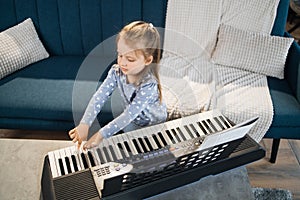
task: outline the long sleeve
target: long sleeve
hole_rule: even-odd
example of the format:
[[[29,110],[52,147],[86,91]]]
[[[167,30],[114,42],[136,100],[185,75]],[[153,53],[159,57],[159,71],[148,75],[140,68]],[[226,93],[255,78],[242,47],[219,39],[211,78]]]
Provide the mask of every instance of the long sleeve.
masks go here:
[[[150,102],[151,103],[157,101],[157,84],[153,83],[146,83],[148,84],[141,85],[140,89],[137,92],[135,97],[131,103],[129,104],[122,114],[117,117],[112,121],[102,128],[100,130],[101,133],[104,138],[108,138],[116,133],[121,130],[134,120],[138,122],[139,121],[143,122],[141,123],[147,123],[144,125],[148,125],[150,121],[150,119],[146,117],[143,120],[143,111],[148,107]],[[145,122],[145,120],[147,121],[149,122]]]
[[[93,122],[98,114],[101,110],[104,104],[111,95],[117,85],[116,77],[114,72],[114,68],[111,68],[106,78],[99,88],[94,94],[91,99],[88,105],[82,118],[80,123],[84,123],[89,125],[90,127]]]

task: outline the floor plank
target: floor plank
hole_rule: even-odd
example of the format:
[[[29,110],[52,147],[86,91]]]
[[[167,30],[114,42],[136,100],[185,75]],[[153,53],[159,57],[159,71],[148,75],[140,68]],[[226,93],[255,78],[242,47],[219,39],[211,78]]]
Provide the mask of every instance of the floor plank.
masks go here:
[[[300,166],[300,140],[289,140],[289,142],[291,146],[293,152],[294,152]]]

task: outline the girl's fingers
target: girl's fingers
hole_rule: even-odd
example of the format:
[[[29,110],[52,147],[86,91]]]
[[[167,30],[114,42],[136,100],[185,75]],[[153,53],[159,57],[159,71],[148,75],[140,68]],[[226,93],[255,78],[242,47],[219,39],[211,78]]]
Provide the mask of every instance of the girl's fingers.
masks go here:
[[[78,140],[77,147],[79,150],[82,143],[82,140]]]
[[[69,134],[70,136],[76,132],[76,128],[75,128],[71,130],[70,129]]]
[[[74,138],[72,141],[75,143],[79,140],[77,139],[79,138],[75,137]]]
[[[69,135],[71,139],[74,139],[76,135],[74,133]]]
[[[83,150],[89,149],[90,147],[90,146],[87,141],[83,146]]]

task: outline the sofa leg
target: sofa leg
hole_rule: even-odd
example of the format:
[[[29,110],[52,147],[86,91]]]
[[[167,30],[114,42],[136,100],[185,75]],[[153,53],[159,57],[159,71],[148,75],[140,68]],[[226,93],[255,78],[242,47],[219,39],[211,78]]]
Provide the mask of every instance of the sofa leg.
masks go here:
[[[271,163],[275,163],[279,147],[280,141],[280,139],[273,139],[272,148],[270,160]]]

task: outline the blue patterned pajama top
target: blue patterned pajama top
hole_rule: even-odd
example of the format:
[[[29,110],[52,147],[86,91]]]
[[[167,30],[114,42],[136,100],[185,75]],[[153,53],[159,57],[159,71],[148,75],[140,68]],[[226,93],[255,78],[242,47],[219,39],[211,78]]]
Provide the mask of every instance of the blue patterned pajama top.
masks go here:
[[[167,109],[165,104],[159,100],[158,84],[154,76],[149,73],[144,76],[138,86],[128,83],[127,82],[126,76],[120,69],[118,65],[114,65],[109,71],[107,77],[92,97],[82,118],[81,123],[91,125],[107,100],[117,87],[119,90],[125,105],[125,110],[117,117],[109,123],[100,129],[100,132],[104,138],[108,138],[133,123],[135,127],[142,127],[165,122],[167,118]]]

